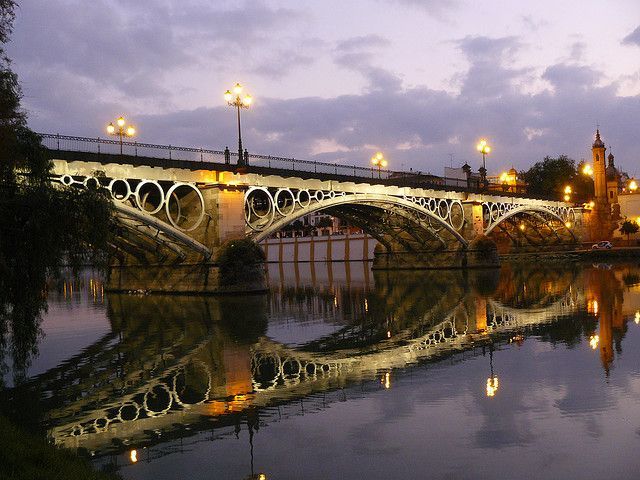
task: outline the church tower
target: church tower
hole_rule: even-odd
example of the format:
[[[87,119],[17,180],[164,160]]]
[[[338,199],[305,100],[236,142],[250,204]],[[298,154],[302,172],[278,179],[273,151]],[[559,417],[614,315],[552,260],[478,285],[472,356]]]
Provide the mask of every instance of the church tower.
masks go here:
[[[599,129],[596,132],[596,137],[592,147],[594,179],[595,197],[595,203],[600,206],[605,206],[608,202],[606,171],[605,145],[601,139]]]

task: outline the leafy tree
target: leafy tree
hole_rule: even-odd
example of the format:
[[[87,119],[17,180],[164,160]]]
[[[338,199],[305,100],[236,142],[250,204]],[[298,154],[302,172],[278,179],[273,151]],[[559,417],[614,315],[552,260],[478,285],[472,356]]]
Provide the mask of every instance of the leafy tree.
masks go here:
[[[634,234],[638,232],[640,228],[638,224],[636,222],[628,221],[630,220],[625,220],[622,224],[619,230],[621,233],[626,235],[627,237],[627,243],[629,243],[629,240],[630,234]]]
[[[321,217],[318,221],[315,226],[319,228],[329,228],[333,226],[333,222],[331,218],[329,217]]]
[[[66,263],[76,269],[87,260],[104,261],[105,257],[91,252],[106,251],[112,231],[112,213],[110,201],[100,192],[53,185],[50,181],[51,163],[46,149],[42,146],[40,137],[28,128],[26,115],[20,106],[21,92],[17,76],[11,69],[11,64],[5,53],[4,47],[10,36],[16,3],[12,0],[0,0],[0,220],[0,318],[0,380],[7,367],[3,360],[7,354],[11,354],[16,382],[22,380],[31,359],[36,353],[40,330],[41,312],[46,309],[46,281],[48,277],[57,275]]]
[[[593,182],[591,178],[582,174],[581,170],[583,163],[582,161],[577,167],[575,161],[562,154],[560,157],[554,158],[548,156],[542,161],[535,164],[528,170],[519,174],[527,184],[527,192],[531,194],[556,199],[562,198],[565,185],[571,185],[573,190],[572,200],[577,201],[586,201],[593,197]]]

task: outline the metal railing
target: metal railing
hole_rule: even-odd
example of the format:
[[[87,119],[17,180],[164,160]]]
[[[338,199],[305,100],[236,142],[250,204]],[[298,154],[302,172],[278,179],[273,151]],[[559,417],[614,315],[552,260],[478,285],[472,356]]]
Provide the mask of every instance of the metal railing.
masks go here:
[[[462,191],[484,191],[488,190],[505,195],[521,194],[525,192],[505,192],[501,185],[492,184],[483,189],[477,178],[472,178],[469,185],[466,179],[441,177],[417,171],[395,171],[373,167],[322,162],[267,155],[249,154],[248,167],[258,167],[293,172],[302,172],[360,179],[380,179],[390,184],[415,187]],[[218,164],[225,165],[225,152],[211,149],[142,143],[134,141],[121,141],[98,137],[96,138],[44,133],[39,133],[46,148],[53,151],[80,152],[119,156],[122,144],[122,155],[147,158]],[[238,152],[229,152],[230,165],[237,166]]]

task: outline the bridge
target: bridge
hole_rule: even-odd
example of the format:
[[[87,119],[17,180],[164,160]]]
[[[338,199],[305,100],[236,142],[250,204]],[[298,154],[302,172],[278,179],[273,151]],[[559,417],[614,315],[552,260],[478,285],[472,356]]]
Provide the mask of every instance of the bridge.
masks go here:
[[[583,230],[583,209],[569,203],[525,197],[508,192],[496,185],[482,188],[467,181],[411,172],[399,172],[251,154],[248,164],[240,167],[232,164],[231,155],[212,150],[123,142],[123,154],[119,154],[119,141],[43,134],[43,140],[52,156],[54,180],[68,186],[105,189],[113,202],[119,227],[111,248],[119,268],[114,282],[115,288],[123,290],[149,289],[159,291],[216,291],[220,287],[212,263],[221,247],[229,240],[247,238],[260,242],[306,214],[322,211],[344,220],[374,237],[380,243],[373,268],[435,268],[492,265],[496,263],[474,249],[474,239],[481,235],[492,237],[498,245],[541,248],[573,245],[581,239]],[[169,274],[164,267],[173,266]]]

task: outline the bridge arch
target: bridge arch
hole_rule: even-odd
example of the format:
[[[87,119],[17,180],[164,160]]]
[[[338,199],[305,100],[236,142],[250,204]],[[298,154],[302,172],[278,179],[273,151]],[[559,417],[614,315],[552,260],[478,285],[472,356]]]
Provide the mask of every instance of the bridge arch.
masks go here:
[[[469,245],[460,232],[465,223],[464,210],[460,201],[456,199],[423,199],[368,193],[325,192],[320,190],[313,192],[306,190],[292,191],[288,189],[280,189],[274,193],[264,187],[251,187],[245,194],[245,218],[248,229],[247,235],[259,242],[274,234],[290,223],[308,214],[326,210],[331,214],[339,218],[349,217],[348,208],[366,208],[393,215],[403,219],[414,227],[430,234],[446,244],[440,235],[443,230],[465,248]],[[363,230],[376,236],[376,232],[371,231],[371,226],[362,224]],[[281,197],[286,197],[286,201],[282,202]]]
[[[487,225],[484,233],[488,236],[498,228],[503,226],[507,222],[515,217],[524,215],[535,218],[544,223],[550,228],[559,240],[558,231],[563,231],[569,233],[574,243],[578,240],[574,230],[576,219],[575,211],[571,207],[565,206],[555,208],[539,205],[517,205],[507,204],[503,205],[493,204],[485,204],[485,224]],[[546,217],[553,221],[557,222],[557,226],[551,226]]]

